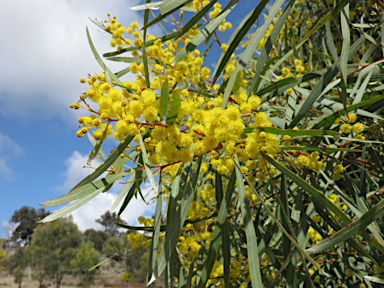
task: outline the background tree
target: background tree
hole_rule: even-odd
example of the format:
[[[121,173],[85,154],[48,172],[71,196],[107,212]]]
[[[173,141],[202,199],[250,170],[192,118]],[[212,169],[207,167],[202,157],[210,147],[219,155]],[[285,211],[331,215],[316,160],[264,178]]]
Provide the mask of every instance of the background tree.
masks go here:
[[[115,237],[109,237],[107,240],[105,245],[102,251],[107,257],[111,257],[111,256],[115,255],[117,256],[113,257],[114,260],[119,261],[122,259],[122,255],[124,251],[123,246],[123,244],[121,240]]]
[[[89,241],[84,245],[76,249],[76,253],[74,258],[70,262],[72,268],[75,275],[77,275],[80,279],[82,287],[87,288],[92,284],[96,275],[100,273],[99,269],[94,269],[91,271],[87,271],[91,268],[100,262],[100,253],[96,251],[93,247],[93,243]]]
[[[147,259],[148,261],[148,255],[144,256],[147,252],[148,254],[149,250],[148,248],[144,249],[145,248],[137,249],[132,249],[132,246],[129,241],[125,241],[128,242],[124,248],[125,251],[128,251],[129,256],[124,258],[126,272],[127,271],[131,272],[133,273],[135,278],[135,282],[145,282],[146,271],[144,270],[148,267],[148,263],[143,263],[143,259]],[[127,236],[124,237],[127,239]]]
[[[45,217],[51,213],[47,211],[44,208],[36,209],[32,207],[25,206],[20,209],[15,211],[11,219],[11,221],[17,225],[15,229],[12,234],[11,240],[19,244],[24,245],[29,245],[31,240],[31,236],[33,233],[37,225],[37,222],[41,220]]]
[[[110,237],[117,237],[120,235],[119,228],[121,228],[114,223],[126,224],[126,222],[117,216],[116,212],[110,213],[108,210],[105,214],[101,215],[101,218],[95,221],[103,226],[103,232],[107,234],[109,238]]]
[[[119,278],[120,282],[131,283],[135,280],[135,276],[133,272],[129,270],[128,270],[122,274]]]
[[[36,228],[32,236],[31,245],[31,256],[33,265],[39,265],[45,272],[48,276],[53,278],[55,287],[59,288],[64,275],[71,271],[70,261],[75,257],[77,248],[82,244],[82,235],[70,217],[66,218],[62,218],[46,224],[39,224]]]
[[[43,265],[40,260],[33,258],[37,256],[36,255],[32,249],[35,248],[30,245],[26,247],[25,256],[25,258],[31,270],[31,275],[32,279],[37,281],[38,283],[39,288],[43,288],[45,287],[44,282],[47,278],[47,273]]]
[[[94,247],[98,252],[102,252],[103,246],[104,248],[105,243],[108,238],[108,236],[105,232],[92,229],[88,229],[83,233],[85,241],[86,242],[90,241],[94,243]]]
[[[0,248],[2,249],[6,249],[6,247],[8,240],[5,238],[0,238]]]
[[[145,278],[147,276],[148,270],[148,266],[150,254],[149,252],[144,252],[140,258],[139,264],[139,268],[140,266],[138,273],[139,276]]]
[[[24,247],[20,247],[15,250],[15,251],[13,255],[8,258],[8,260],[7,264],[9,272],[13,274],[15,279],[14,278],[15,283],[17,283],[19,288],[21,288],[22,281],[24,276],[25,276],[25,270],[27,266],[27,261],[25,255],[25,249]]]
[[[6,270],[7,262],[7,254],[3,248],[0,248],[0,270]]]

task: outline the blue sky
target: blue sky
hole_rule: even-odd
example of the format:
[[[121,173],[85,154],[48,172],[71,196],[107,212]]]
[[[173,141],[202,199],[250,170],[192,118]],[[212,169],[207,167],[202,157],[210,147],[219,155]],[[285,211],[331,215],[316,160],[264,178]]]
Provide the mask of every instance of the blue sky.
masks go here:
[[[102,72],[91,52],[86,37],[85,26],[89,27],[92,38],[99,53],[113,51],[109,46],[110,35],[98,32],[97,27],[90,22],[87,17],[104,20],[108,12],[128,27],[132,20],[142,24],[141,14],[127,8],[146,2],[130,0],[84,0],[80,1],[66,0],[21,0],[19,1],[2,1],[0,5],[0,15],[7,28],[1,30],[0,62],[2,66],[0,72],[0,150],[0,237],[7,237],[5,226],[15,211],[25,205],[40,208],[39,204],[69,191],[75,184],[92,171],[82,168],[86,162],[88,152],[92,148],[86,137],[79,139],[74,135],[78,129],[77,117],[86,116],[84,112],[69,110],[69,104],[76,102],[80,94],[86,87],[79,82],[79,78],[86,78],[87,73],[98,73]],[[110,208],[119,190],[115,188],[111,192],[102,194],[73,213],[74,220],[81,230],[100,227],[94,220]],[[129,205],[122,218],[131,224],[142,213],[151,214],[152,208],[137,200]],[[243,5],[231,18],[234,26],[240,22],[244,13],[248,13],[258,1],[247,0]],[[118,71],[126,67],[121,63],[106,63],[112,71]],[[150,32],[158,36],[161,32],[155,28]],[[58,208],[50,208],[52,212]]]

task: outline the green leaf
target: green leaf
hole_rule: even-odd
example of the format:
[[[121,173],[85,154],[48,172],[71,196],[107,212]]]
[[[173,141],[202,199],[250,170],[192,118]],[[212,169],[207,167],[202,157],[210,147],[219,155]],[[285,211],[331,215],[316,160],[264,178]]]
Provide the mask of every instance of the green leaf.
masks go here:
[[[68,194],[69,194],[76,189],[82,186],[92,182],[104,173],[115,161],[125,150],[125,149],[133,139],[135,137],[131,135],[127,135],[124,139],[119,145],[115,151],[115,152],[110,155],[103,164],[98,167],[93,173],[89,175],[81,181],[73,188],[71,190]]]
[[[126,52],[133,51],[141,49],[141,46],[140,48],[136,47],[129,47],[127,48],[123,48],[123,49],[112,52],[110,52],[103,54],[103,57],[110,57],[122,54]],[[165,36],[157,38],[153,40],[147,41],[145,43],[145,47],[147,47],[152,46],[159,38],[161,41],[162,42],[166,42],[164,41],[170,40],[174,38],[178,32],[174,32]]]
[[[109,185],[117,180],[122,178],[130,174],[134,170],[128,171],[120,172],[108,175],[106,177],[88,184],[83,185],[73,190],[66,194],[47,201],[41,204],[39,204],[44,206],[49,207],[60,205],[86,196],[91,193],[95,192],[96,190],[103,189]]]
[[[87,161],[88,166],[92,160],[95,159],[96,156],[99,151],[104,140],[107,134],[108,129],[109,125],[109,122],[108,122],[106,127],[105,130],[104,130],[100,140],[98,141],[97,142],[90,154],[88,159]],[[91,139],[89,135],[88,137],[90,139]],[[89,134],[91,133],[86,133]],[[93,136],[92,137],[93,139]]]
[[[336,136],[340,136],[343,134],[341,133],[329,130],[321,130],[317,129],[307,130],[299,130],[285,129],[281,129],[273,127],[256,127],[254,128],[245,128],[242,133],[251,133],[256,129],[263,131],[267,133],[279,135],[300,136],[320,136],[327,135]]]
[[[91,133],[87,133],[87,136],[89,140],[92,145],[93,146],[95,147],[99,142],[99,141],[95,139]],[[101,146],[98,150],[98,154],[99,152],[101,156],[102,156],[104,160],[107,159],[107,155],[105,153],[101,148]]]
[[[173,12],[182,6],[187,4],[192,1],[190,0],[169,0],[162,2],[159,8],[160,8],[160,12],[161,14],[165,14],[171,11]]]
[[[357,95],[354,99],[352,104],[356,104],[360,102],[368,84],[373,72],[372,70],[379,64],[383,63],[384,61],[384,60],[380,60],[380,61],[375,62],[361,70],[359,73],[359,75],[354,87],[350,94],[349,98],[353,98],[354,95],[357,91]],[[368,74],[360,88],[359,89],[359,85],[363,78],[363,77]]]
[[[225,109],[228,100],[235,82],[238,71],[244,70],[246,66],[256,50],[258,45],[272,22],[276,14],[281,7],[285,0],[276,0],[270,9],[268,17],[265,21],[262,27],[256,30],[248,44],[248,45],[243,53],[240,58],[239,63],[236,67],[235,70],[229,79],[228,83],[225,90],[221,108]]]
[[[242,71],[239,71],[237,74],[236,79],[234,84],[232,93],[236,93],[240,87],[240,86],[242,79]]]
[[[328,208],[332,212],[336,215],[341,218],[342,221],[346,223],[350,223],[350,219],[322,193],[312,186],[307,182],[303,179],[294,173],[283,166],[275,160],[268,156],[264,153],[262,153],[263,158],[264,158],[273,165],[281,172],[287,176],[291,180],[294,182],[301,188],[315,199],[321,204]]]
[[[245,229],[247,240],[248,261],[249,265],[249,272],[251,277],[252,287],[262,288],[263,284],[261,280],[261,275],[259,261],[259,257],[257,240],[255,231],[249,206],[249,202],[246,195],[243,176],[241,172],[240,167],[239,161],[236,157],[235,161],[236,165],[236,170],[237,188],[239,192],[239,199],[241,210],[242,217]]]
[[[192,1],[193,0],[169,0],[162,3],[159,7],[160,11],[160,15],[150,22],[146,24],[142,29],[147,28],[157,23],[158,23],[170,15],[178,10],[182,10],[184,4],[186,4]],[[188,10],[190,9],[185,9]],[[177,33],[179,32],[174,32]]]
[[[95,21],[89,17],[88,18],[89,20],[97,26],[103,30],[106,31],[106,28],[101,25],[96,21]]]
[[[279,35],[282,28],[293,8],[295,1],[291,0],[287,5],[283,13],[279,18],[271,34],[263,48],[260,55],[257,60],[256,66],[256,70],[251,84],[249,87],[248,95],[251,95],[252,92],[255,93],[259,86],[261,80],[260,75],[264,75],[266,70],[273,62],[269,62],[274,58],[268,61],[266,65],[264,65],[268,59],[268,56],[276,40]]]
[[[128,193],[125,198],[122,205],[121,206],[118,213],[118,216],[120,216],[127,206],[135,194],[135,193],[137,189],[137,182],[139,182],[138,186],[143,181],[141,180],[135,180],[137,181],[136,183],[134,182],[131,186]]]
[[[343,148],[325,147],[304,146],[293,146],[291,147],[281,147],[282,150],[290,150],[309,151],[315,151],[334,152],[340,151],[345,152],[363,152],[363,150],[355,149]]]
[[[350,223],[349,225],[338,231],[330,237],[325,239],[318,244],[306,250],[307,253],[312,254],[319,252],[332,247],[340,243],[345,241],[354,235],[359,233],[365,230],[369,224],[376,220],[376,219],[384,214],[384,200],[382,200],[376,205],[375,205],[367,212],[362,216],[356,220]]]
[[[320,121],[315,125],[314,124],[313,129],[319,129],[325,125],[334,123],[339,116],[343,115],[345,111],[344,110],[340,110],[328,116]],[[376,97],[347,107],[347,112],[350,112],[359,108],[378,102],[383,99],[384,99],[384,94],[380,96]]]
[[[89,272],[95,269],[101,265],[107,262],[119,254],[116,253],[114,254],[108,258],[100,262],[88,270],[88,272]]]
[[[154,281],[157,277],[161,275],[170,259],[175,246],[178,241],[179,236],[185,220],[187,216],[190,205],[192,201],[195,197],[197,180],[198,180],[199,172],[202,160],[202,157],[200,156],[196,164],[193,172],[182,193],[182,198],[179,206],[175,214],[172,218],[168,218],[167,225],[169,230],[167,230],[166,239],[164,246],[159,257],[157,261],[157,267],[154,272],[151,278]],[[148,285],[152,284],[151,280]]]
[[[345,110],[347,106],[347,68],[349,56],[350,40],[350,31],[348,22],[349,16],[349,5],[348,3],[341,12],[340,19],[341,17],[341,27],[343,40],[341,53],[340,58],[341,86],[340,100],[343,104]]]
[[[114,223],[117,225],[125,229],[130,230],[139,231],[152,232],[154,231],[154,227],[150,226],[135,226],[127,225],[118,223]],[[160,231],[164,232],[165,230],[165,225],[161,225],[160,230]]]
[[[342,0],[338,2],[335,8],[326,15],[317,23],[312,28],[300,41],[300,42],[304,42],[305,41],[318,30],[326,23],[333,18],[342,10],[343,10],[346,5],[348,5],[351,0]]]
[[[175,40],[179,39],[181,37],[187,33],[192,27],[200,21],[211,8],[217,1],[218,0],[211,0],[207,6],[206,6],[192,17],[181,29],[178,33],[178,35],[176,35]]]
[[[188,43],[186,47],[184,47],[174,59],[173,63],[175,64],[181,61],[191,52],[203,42],[221,23],[224,18],[233,10],[236,5],[236,3],[229,8],[225,11],[223,10],[216,18],[211,21],[202,29],[200,33],[193,38],[190,43]],[[238,0],[234,2],[238,2],[240,0]]]
[[[113,212],[123,199],[124,196],[128,191],[133,184],[134,178],[135,178],[135,174],[132,174],[124,185],[118,196],[111,207],[109,211],[112,212]]]
[[[144,22],[143,35],[142,54],[144,69],[144,73],[146,84],[146,88],[150,88],[150,81],[149,77],[150,77],[148,66],[148,57],[147,55],[145,43],[147,39],[147,27],[145,27],[148,21],[149,14],[149,10],[147,8],[144,13]],[[151,0],[146,0],[146,2],[147,4],[151,2]]]
[[[86,26],[86,31],[89,44],[94,55],[97,61],[101,67],[105,72],[107,74],[117,83],[123,85],[123,82],[118,78],[117,78],[115,74],[111,72],[102,60],[100,56],[97,52],[94,46],[92,41],[87,27]]]
[[[382,164],[382,159],[377,155],[375,151],[372,147],[368,147],[367,149],[370,156],[371,156],[372,160],[384,176],[384,168]]]
[[[326,39],[328,47],[333,58],[333,61],[338,58],[338,55],[334,43],[331,30],[330,27],[330,23],[328,20],[325,24],[326,28]]]
[[[175,122],[177,118],[178,114],[178,110],[181,104],[179,93],[179,90],[177,90],[172,94],[170,104],[170,108],[167,115],[166,122],[167,125],[173,125]]]
[[[336,75],[339,71],[340,59],[339,57],[334,64],[330,67],[317,84],[304,102],[297,114],[288,127],[291,128],[295,127],[303,118],[306,114],[312,107],[314,103],[318,98],[322,92],[323,89]],[[365,39],[362,35],[358,40],[353,43],[349,50],[348,59],[352,57],[360,48],[364,43]],[[341,0],[338,5],[344,5],[343,7],[351,0]],[[375,28],[370,32],[373,32],[377,29]]]
[[[148,9],[151,10],[159,10],[160,4],[161,4],[166,1],[157,1],[155,2],[149,3],[135,6],[127,9],[136,11]],[[197,10],[193,8],[183,6],[178,9],[180,10],[192,12],[197,12]]]
[[[273,92],[277,94],[280,94],[286,90],[290,88],[292,88],[300,84],[301,83],[309,81],[316,78],[320,77],[321,75],[317,73],[308,73],[303,76],[296,79],[291,77],[283,79],[273,83],[259,91],[253,94],[261,96],[267,93]]]
[[[213,83],[216,82],[220,74],[223,70],[225,66],[228,62],[235,49],[237,49],[239,44],[252,27],[264,9],[268,2],[268,0],[262,0],[252,12],[252,14],[247,15],[233,33],[228,43],[229,46],[223,57],[220,57],[221,59],[220,63],[214,74]]]
[[[295,241],[289,233],[285,230],[283,226],[278,220],[263,199],[259,194],[255,188],[252,183],[250,183],[248,178],[243,175],[244,178],[255,194],[261,202],[267,212],[274,221],[279,227],[281,230],[288,238],[291,242],[301,254],[302,255],[307,259],[320,271],[325,275],[325,276],[330,277],[319,265],[309,254],[305,252],[301,246]],[[292,180],[294,180],[294,179],[286,174],[287,171],[291,173],[296,176],[295,174],[288,170],[287,169],[276,162],[271,158],[264,153],[262,153],[262,156],[270,162],[273,161],[273,165],[279,170],[285,174]],[[237,164],[237,168],[240,173],[242,173],[240,169],[240,166],[238,166],[238,162],[234,162]],[[302,181],[307,185],[311,187],[310,185],[303,180]],[[328,200],[333,206],[337,209],[333,204],[333,203]],[[325,196],[321,194],[321,196],[325,198]],[[279,168],[283,168],[282,170]],[[276,242],[276,237],[275,240]]]
[[[308,45],[305,45],[306,47],[307,48],[313,52],[315,54],[328,59],[334,61],[334,59],[330,56],[326,54],[315,50]]]
[[[147,152],[141,135],[139,131],[138,136],[139,140],[144,164],[145,170],[147,174],[148,179],[153,189],[158,196],[158,188],[155,181],[154,176],[151,169],[152,164],[151,163],[148,158]]]
[[[78,199],[77,200],[58,210],[49,215],[40,221],[37,222],[44,223],[52,221],[53,221],[57,219],[70,213],[91,200],[103,191],[104,187],[101,188],[88,194],[82,198]]]
[[[166,80],[162,85],[161,91],[160,108],[160,120],[162,121],[164,116],[167,114],[168,105],[169,97],[169,90],[168,83]]]
[[[154,231],[152,237],[152,241],[150,251],[149,262],[148,277],[152,275],[155,269],[155,266],[156,262],[159,243],[159,235],[161,226],[162,216],[161,218],[162,210],[162,195],[159,195],[157,198],[155,214],[154,220]],[[152,279],[148,278],[147,278],[147,283]]]
[[[198,283],[197,287],[202,288],[206,287],[206,285],[215,262],[218,251],[222,243],[223,238],[222,235],[224,227],[227,223],[228,206],[230,208],[231,200],[232,196],[234,192],[234,177],[231,177],[232,181],[228,187],[224,197],[220,203],[220,206],[218,214],[214,231],[212,236],[212,240],[209,249],[206,262],[204,268],[201,273],[200,281]]]
[[[373,276],[365,276],[363,275],[364,278],[372,282],[378,283],[380,284],[384,284],[384,278]]]
[[[166,1],[157,1],[155,2],[149,3],[138,5],[133,7],[129,7],[128,9],[136,11],[149,9],[158,10],[160,5],[161,4]]]
[[[118,62],[131,63],[143,63],[144,61],[144,60],[141,56],[140,58],[134,57],[108,57],[107,60]],[[163,64],[161,61],[150,58],[151,59],[147,59],[147,63],[152,64]]]

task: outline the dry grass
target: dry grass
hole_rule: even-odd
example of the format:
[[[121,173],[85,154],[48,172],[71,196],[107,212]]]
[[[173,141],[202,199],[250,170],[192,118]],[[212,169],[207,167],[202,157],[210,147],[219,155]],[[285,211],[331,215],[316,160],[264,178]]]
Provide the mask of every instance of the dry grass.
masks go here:
[[[126,288],[144,288],[146,284],[136,283],[114,283],[107,282],[108,284],[99,283],[91,286],[91,288],[117,287]],[[0,288],[18,288],[18,284],[14,283],[14,276],[0,276]],[[66,284],[59,287],[66,288],[81,287],[76,285],[77,279],[71,278],[70,276],[66,276],[62,283]],[[22,284],[22,288],[38,288],[38,282],[30,279],[24,278]],[[97,277],[96,282],[102,282],[106,280],[100,277]],[[54,287],[52,283],[47,283],[49,287]],[[68,282],[72,282],[74,284],[69,284]],[[73,281],[67,281],[71,279]],[[156,288],[161,286],[155,286]]]

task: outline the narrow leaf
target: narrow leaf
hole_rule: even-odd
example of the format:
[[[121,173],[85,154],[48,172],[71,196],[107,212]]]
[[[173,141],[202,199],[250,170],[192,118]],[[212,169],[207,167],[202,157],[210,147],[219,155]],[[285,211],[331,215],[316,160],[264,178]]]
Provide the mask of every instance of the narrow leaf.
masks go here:
[[[128,191],[133,184],[133,179],[134,181],[135,174],[132,174],[124,185],[118,196],[111,207],[109,211],[112,212],[113,212],[123,199],[124,196]]]
[[[321,130],[317,129],[307,130],[299,130],[285,129],[281,129],[273,127],[258,127],[254,128],[245,128],[242,133],[251,133],[256,129],[263,131],[267,133],[279,135],[300,136],[319,136],[326,135],[337,136],[341,136],[342,134],[341,133],[329,130]]]
[[[365,230],[368,225],[384,214],[384,200],[382,200],[376,205],[375,205],[367,212],[362,216],[356,220],[352,222],[347,226],[340,230],[330,237],[325,239],[318,244],[306,250],[307,253],[312,254],[319,252],[332,247],[340,243],[345,241],[354,235],[359,233]]]
[[[249,272],[251,277],[252,287],[262,288],[263,284],[261,280],[261,275],[259,261],[258,247],[255,229],[254,227],[247,197],[245,190],[244,181],[240,168],[239,160],[236,157],[235,161],[236,165],[236,170],[237,188],[239,192],[239,199],[241,210],[242,217],[245,229],[247,240],[248,261],[249,265]]]
[[[104,187],[99,189],[71,203],[57,211],[54,212],[38,222],[43,223],[53,221],[57,219],[70,213],[91,200],[103,191]]]
[[[90,193],[92,193],[96,190],[103,189],[109,185],[117,180],[122,178],[130,174],[134,170],[128,171],[120,172],[108,175],[104,178],[82,186],[73,190],[66,194],[47,201],[39,205],[47,206],[45,207],[50,207],[60,205],[84,197]]]
[[[90,165],[90,163],[96,156],[99,151],[104,140],[107,134],[108,129],[109,127],[109,123],[107,123],[107,125],[101,137],[101,138],[96,144],[92,150],[87,161],[87,164]],[[91,133],[86,133],[89,134]],[[88,137],[90,140],[89,136]]]
[[[152,166],[148,158],[147,152],[141,135],[139,131],[138,136],[139,140],[142,154],[145,170],[147,174],[149,181],[156,194],[158,194],[158,188],[155,181],[154,176],[152,172],[151,167]]]
[[[177,90],[172,94],[171,98],[169,111],[167,115],[166,122],[167,125],[173,125],[175,122],[177,118],[178,114],[178,110],[181,104],[179,93],[179,91]]]
[[[169,90],[168,83],[166,80],[162,85],[161,91],[160,108],[160,120],[162,121],[164,116],[167,114],[168,105],[169,97]]]

